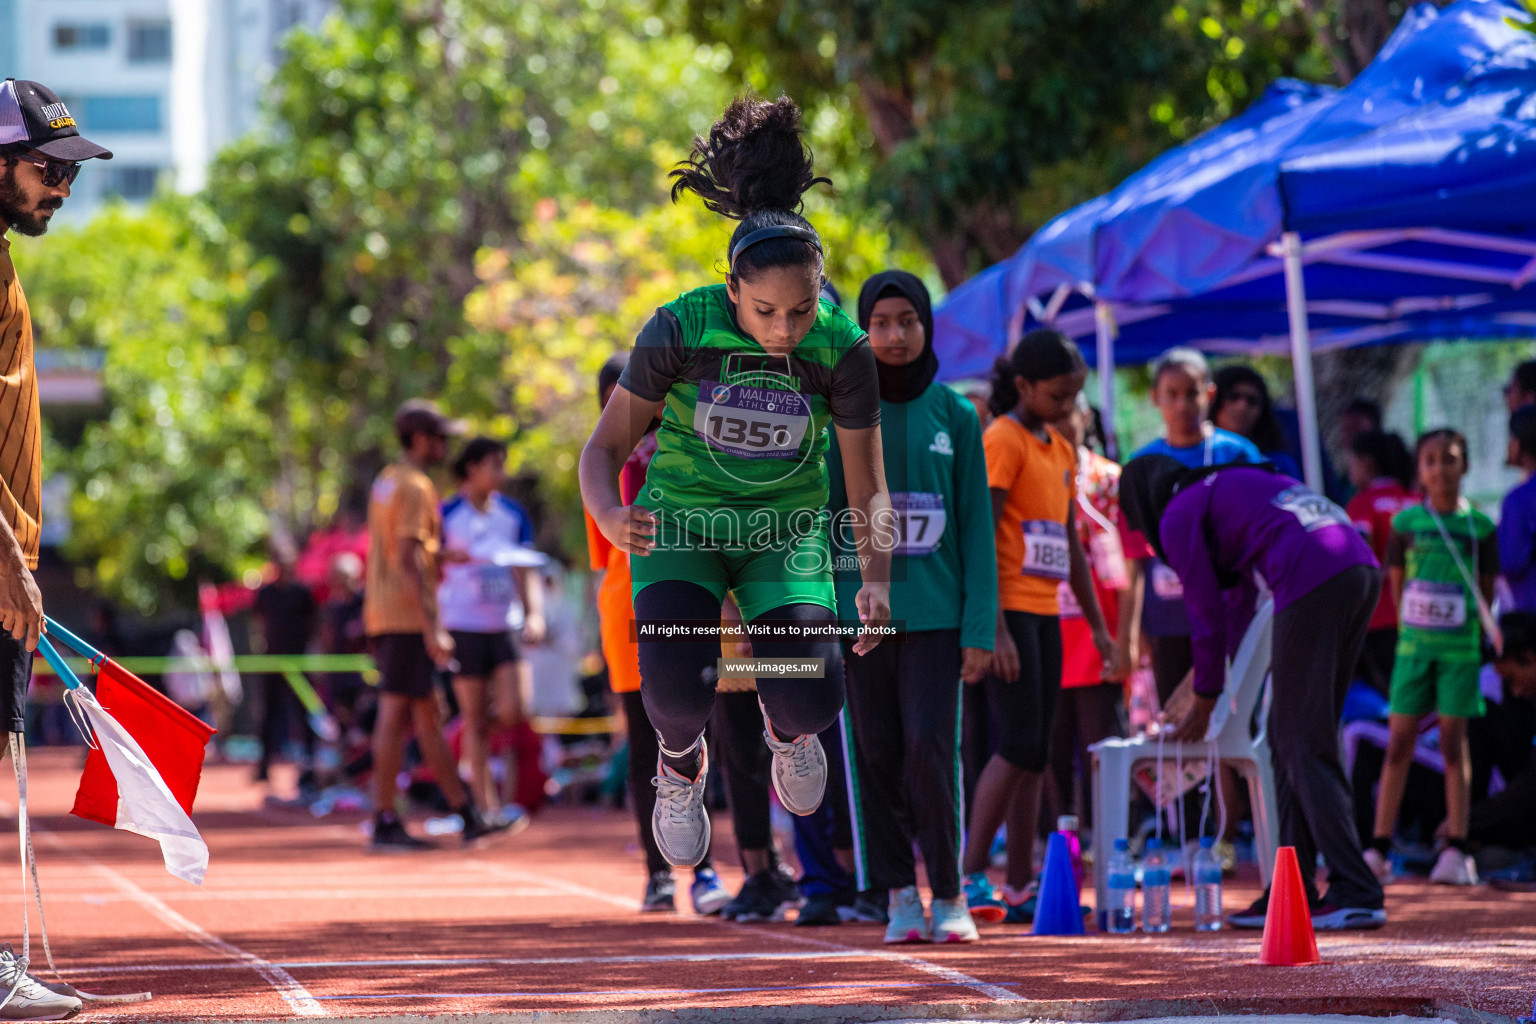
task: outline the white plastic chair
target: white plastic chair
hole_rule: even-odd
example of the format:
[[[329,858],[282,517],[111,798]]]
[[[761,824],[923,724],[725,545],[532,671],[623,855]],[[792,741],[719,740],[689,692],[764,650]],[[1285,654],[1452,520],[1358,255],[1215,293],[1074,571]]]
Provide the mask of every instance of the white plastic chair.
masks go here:
[[[1261,715],[1257,735],[1250,737],[1249,727],[1263,694],[1267,711],[1266,680],[1270,670],[1273,602],[1266,594],[1258,606],[1242,642],[1227,669],[1227,681],[1203,741],[1183,743],[1165,741],[1160,748],[1164,761],[1180,757],[1187,763],[1207,761],[1213,743],[1219,762],[1236,768],[1248,782],[1262,885],[1268,886],[1276,852],[1278,816],[1270,751],[1267,741],[1267,713]],[[1142,736],[1129,739],[1108,739],[1092,746],[1093,844],[1096,907],[1102,924],[1107,905],[1107,870],[1115,839],[1128,838],[1128,821],[1134,771],[1139,764],[1158,760],[1159,748],[1155,737]]]

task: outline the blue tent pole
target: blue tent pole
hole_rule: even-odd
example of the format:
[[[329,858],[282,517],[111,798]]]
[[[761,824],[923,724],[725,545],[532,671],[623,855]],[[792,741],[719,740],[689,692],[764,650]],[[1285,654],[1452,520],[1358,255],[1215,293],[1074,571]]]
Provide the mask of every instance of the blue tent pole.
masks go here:
[[[1289,231],[1282,234],[1282,248],[1298,418],[1301,437],[1304,473],[1307,485],[1320,494],[1324,489],[1319,430],[1317,416],[1302,258],[1303,250],[1299,233]]]

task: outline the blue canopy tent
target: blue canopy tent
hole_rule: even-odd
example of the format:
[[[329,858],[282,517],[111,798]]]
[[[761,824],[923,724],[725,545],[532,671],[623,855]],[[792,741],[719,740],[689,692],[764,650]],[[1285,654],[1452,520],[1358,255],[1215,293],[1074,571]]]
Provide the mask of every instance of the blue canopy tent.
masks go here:
[[[1536,38],[1506,22],[1522,9],[1502,0],[1461,0],[1443,10],[1424,4],[1409,13],[1372,65],[1344,90],[1279,82],[1241,115],[1156,160],[1106,195],[1068,212],[1037,233],[1015,256],[951,293],[936,315],[935,342],[946,377],[973,375],[1033,326],[1052,325],[1080,341],[1100,366],[1149,357],[1173,344],[1189,344],[1220,353],[1288,351],[1293,355],[1306,476],[1317,487],[1322,472],[1310,364],[1311,350],[1469,334],[1504,337],[1536,335],[1536,171]]]

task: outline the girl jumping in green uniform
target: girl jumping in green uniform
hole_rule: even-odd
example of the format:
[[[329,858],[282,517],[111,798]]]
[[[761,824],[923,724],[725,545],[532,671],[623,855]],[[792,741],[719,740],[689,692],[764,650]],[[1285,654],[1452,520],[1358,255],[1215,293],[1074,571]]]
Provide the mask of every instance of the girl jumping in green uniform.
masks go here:
[[[800,112],[787,97],[773,102],[737,99],[674,172],[673,198],[694,191],[712,211],[740,221],[729,243],[727,282],[690,291],[659,309],[640,333],[626,369],[581,457],[580,480],[584,502],[605,537],[631,555],[642,699],[660,740],[654,832],[661,853],[676,866],[695,865],[708,847],[709,823],[703,802],[707,766],[702,736],[714,705],[719,641],[713,630],[725,595],[732,594],[750,631],[755,658],[784,660],[757,678],[776,790],[787,810],[804,815],[820,806],[827,768],[816,734],[834,722],[845,701],[829,540],[826,454],[831,424],[842,456],[849,504],[864,565],[857,606],[864,631],[854,648],[860,655],[874,648],[887,621],[890,550],[895,530],[883,473],[875,360],[864,332],[837,306],[819,299],[824,256],[819,236],[797,211],[804,193],[819,182],[802,139]],[[657,447],[642,494],[628,507],[619,499],[618,470],[658,414]]]

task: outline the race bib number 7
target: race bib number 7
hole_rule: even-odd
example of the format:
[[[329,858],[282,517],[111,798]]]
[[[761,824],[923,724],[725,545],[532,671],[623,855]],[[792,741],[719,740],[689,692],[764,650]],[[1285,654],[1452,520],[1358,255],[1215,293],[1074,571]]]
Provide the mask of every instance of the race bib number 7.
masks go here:
[[[1022,523],[1025,546],[1025,550],[1022,574],[1057,580],[1066,580],[1070,574],[1070,554],[1065,524],[1047,520],[1033,520]]]
[[[893,554],[911,557],[930,555],[938,548],[946,526],[947,520],[942,494],[927,492],[893,492],[890,496],[893,508],[899,520],[900,540]]]
[[[700,382],[694,417],[694,430],[712,447],[742,458],[789,458],[798,453],[811,420],[809,400],[797,392],[738,384],[732,385],[706,380]]]

